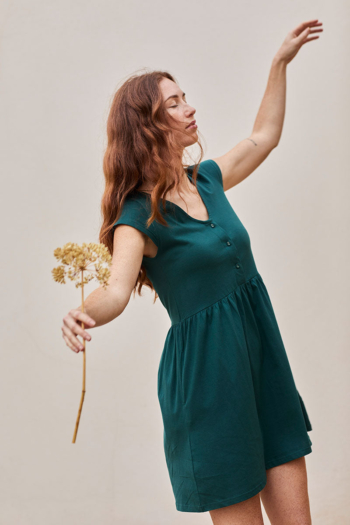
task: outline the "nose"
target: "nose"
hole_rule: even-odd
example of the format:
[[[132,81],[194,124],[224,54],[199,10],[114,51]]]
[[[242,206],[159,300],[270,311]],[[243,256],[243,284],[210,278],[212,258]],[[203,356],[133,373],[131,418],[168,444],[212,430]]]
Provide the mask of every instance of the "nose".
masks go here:
[[[187,114],[190,115],[194,114],[196,113],[196,109],[190,106],[189,107],[187,111]]]

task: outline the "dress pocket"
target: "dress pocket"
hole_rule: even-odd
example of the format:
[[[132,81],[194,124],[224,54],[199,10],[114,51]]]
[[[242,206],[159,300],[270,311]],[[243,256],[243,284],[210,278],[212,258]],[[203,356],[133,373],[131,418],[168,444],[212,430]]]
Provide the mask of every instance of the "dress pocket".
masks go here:
[[[303,400],[301,396],[298,391],[298,394],[300,402],[300,403],[304,417],[307,430],[307,431],[311,431],[312,430],[312,426]]]

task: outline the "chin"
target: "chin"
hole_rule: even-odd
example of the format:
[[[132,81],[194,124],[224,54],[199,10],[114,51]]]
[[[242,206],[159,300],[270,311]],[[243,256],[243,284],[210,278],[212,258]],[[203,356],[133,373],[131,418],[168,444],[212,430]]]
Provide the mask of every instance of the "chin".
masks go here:
[[[186,139],[186,143],[185,143],[184,147],[188,147],[198,142],[198,136],[196,132],[193,136],[193,138],[189,137]]]

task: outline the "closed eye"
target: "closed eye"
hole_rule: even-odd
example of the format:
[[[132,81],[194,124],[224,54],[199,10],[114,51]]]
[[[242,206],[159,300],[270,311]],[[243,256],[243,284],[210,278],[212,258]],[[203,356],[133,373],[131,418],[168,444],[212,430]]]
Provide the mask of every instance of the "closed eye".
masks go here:
[[[187,104],[186,98],[186,94],[184,93],[183,92],[183,96],[182,96],[185,103]],[[169,106],[169,110],[171,108],[174,108],[178,106],[179,105],[172,105],[174,106]],[[171,98],[179,98],[178,95],[174,95],[173,97],[168,97]]]

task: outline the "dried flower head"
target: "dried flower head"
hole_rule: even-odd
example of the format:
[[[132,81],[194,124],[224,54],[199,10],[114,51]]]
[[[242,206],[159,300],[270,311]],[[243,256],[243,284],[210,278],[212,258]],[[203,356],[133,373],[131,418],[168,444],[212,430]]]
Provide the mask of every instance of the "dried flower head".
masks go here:
[[[63,264],[57,267],[52,270],[53,279],[59,283],[65,284],[65,277],[68,276],[72,281],[76,281],[76,287],[82,286],[87,283],[95,277],[105,289],[107,287],[110,276],[110,272],[109,268],[111,264],[112,258],[106,246],[102,243],[84,243],[80,246],[75,243],[67,243],[61,248],[54,249],[54,257]],[[81,278],[82,272],[92,272],[85,276],[83,280]]]

